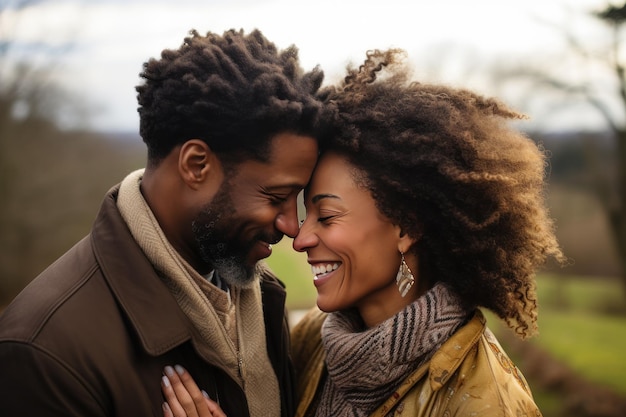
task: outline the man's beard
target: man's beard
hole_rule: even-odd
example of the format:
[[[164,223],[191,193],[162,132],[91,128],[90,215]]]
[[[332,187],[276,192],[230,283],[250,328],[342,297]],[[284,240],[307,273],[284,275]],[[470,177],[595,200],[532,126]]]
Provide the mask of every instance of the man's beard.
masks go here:
[[[202,259],[213,267],[216,272],[227,284],[242,287],[250,286],[254,281],[254,267],[247,264],[246,255],[256,242],[255,238],[244,247],[232,237],[238,234],[232,232],[235,227],[236,221],[234,217],[235,209],[232,200],[223,183],[211,202],[204,207],[202,211],[192,222],[192,229],[197,242]]]

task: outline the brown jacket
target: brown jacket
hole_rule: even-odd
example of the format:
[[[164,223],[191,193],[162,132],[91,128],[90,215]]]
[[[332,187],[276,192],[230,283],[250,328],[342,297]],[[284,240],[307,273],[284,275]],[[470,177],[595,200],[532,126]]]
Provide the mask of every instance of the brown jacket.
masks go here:
[[[199,335],[133,239],[116,206],[117,187],[107,194],[90,233],[28,285],[7,308],[0,317],[0,390],[2,402],[0,414],[7,416],[118,416],[127,417],[162,416],[160,380],[164,366],[179,364],[190,370],[198,385],[216,399],[229,417],[248,416],[245,393],[211,358],[203,358],[193,349],[193,342]],[[274,276],[265,276],[261,282],[268,354],[276,373],[281,390],[282,417],[293,416],[293,370],[288,356],[289,336],[284,312],[285,290]]]
[[[405,379],[388,400],[379,406],[371,415],[379,417],[390,416],[421,417],[485,416],[494,417],[541,416],[524,377],[507,356],[493,335],[486,326],[486,322],[481,312],[477,311],[471,320],[442,345],[429,362],[420,367]],[[324,364],[325,353],[321,342],[320,328],[326,316],[323,312],[312,310],[292,331],[293,356],[298,382],[297,395],[299,402],[295,416],[312,416],[321,384],[326,375]]]

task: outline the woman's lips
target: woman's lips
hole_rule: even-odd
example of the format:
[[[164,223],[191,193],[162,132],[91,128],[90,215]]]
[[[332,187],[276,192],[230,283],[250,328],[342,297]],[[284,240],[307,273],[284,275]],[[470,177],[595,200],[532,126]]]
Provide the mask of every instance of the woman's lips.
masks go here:
[[[318,263],[311,263],[311,266],[313,274],[314,285],[317,287],[321,285],[325,282],[331,279],[337,269],[339,268],[340,264],[339,262],[320,262]]]

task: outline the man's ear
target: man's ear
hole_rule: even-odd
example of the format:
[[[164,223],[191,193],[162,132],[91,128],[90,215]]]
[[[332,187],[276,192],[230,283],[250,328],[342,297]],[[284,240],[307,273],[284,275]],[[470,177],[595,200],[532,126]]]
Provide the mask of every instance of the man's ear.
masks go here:
[[[216,162],[216,158],[208,145],[204,141],[197,139],[190,139],[182,145],[179,153],[178,168],[181,177],[189,187],[196,189],[200,187],[207,179],[213,166]]]

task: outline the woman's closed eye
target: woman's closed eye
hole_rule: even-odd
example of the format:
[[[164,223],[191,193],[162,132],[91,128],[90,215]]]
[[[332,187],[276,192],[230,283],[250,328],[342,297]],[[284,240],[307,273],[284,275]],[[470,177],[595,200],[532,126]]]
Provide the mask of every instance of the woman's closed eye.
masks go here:
[[[327,224],[331,223],[342,217],[346,214],[344,211],[328,210],[321,210],[318,213],[317,221],[320,223]]]

